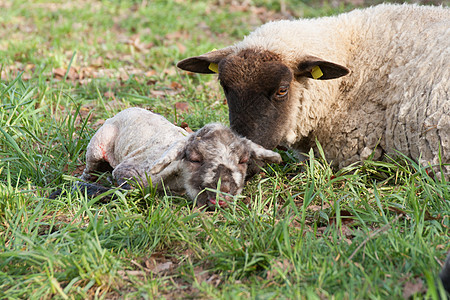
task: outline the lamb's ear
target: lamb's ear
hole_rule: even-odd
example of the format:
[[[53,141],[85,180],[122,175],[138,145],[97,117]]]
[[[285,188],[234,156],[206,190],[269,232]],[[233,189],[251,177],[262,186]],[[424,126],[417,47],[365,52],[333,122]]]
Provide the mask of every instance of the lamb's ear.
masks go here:
[[[295,75],[299,77],[306,77],[315,79],[320,80],[325,80],[338,78],[346,75],[350,73],[350,70],[344,66],[331,62],[312,56],[307,56],[302,59],[297,65],[297,70],[295,70]]]
[[[263,147],[247,139],[247,145],[250,150],[251,157],[256,160],[268,163],[281,163],[282,159],[279,153],[266,149]]]
[[[233,50],[229,47],[218,50],[216,50],[203,54],[203,55],[187,58],[178,62],[177,67],[184,70],[196,73],[201,73],[206,74],[217,73],[217,66],[221,60],[229,55]]]
[[[154,175],[159,173],[165,169],[169,164],[177,160],[181,160],[184,154],[185,149],[187,141],[187,137],[181,141],[175,143],[167,150],[163,153],[162,157],[157,160],[152,166],[150,170],[150,174]]]

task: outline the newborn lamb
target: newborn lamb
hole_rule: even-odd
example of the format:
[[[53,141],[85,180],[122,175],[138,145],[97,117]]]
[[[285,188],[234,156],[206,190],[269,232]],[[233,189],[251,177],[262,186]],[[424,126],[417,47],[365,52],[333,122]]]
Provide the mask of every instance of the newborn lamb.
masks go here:
[[[112,175],[118,185],[124,188],[131,189],[128,180],[133,179],[140,185],[147,186],[150,181],[159,190],[167,189],[176,193],[186,193],[192,199],[197,198],[197,205],[201,206],[205,205],[214,206],[217,198],[220,206],[225,207],[232,196],[237,195],[242,191],[248,163],[251,158],[263,162],[278,163],[282,161],[280,155],[233,133],[230,129],[218,123],[208,124],[194,133],[190,134],[183,129],[174,125],[162,116],[140,108],[129,108],[108,119],[92,138],[88,146],[86,156],[86,166],[81,178],[85,180],[92,180],[96,178],[93,173],[106,170],[105,166],[113,168]],[[218,198],[214,192],[207,189],[217,190],[221,192]]]

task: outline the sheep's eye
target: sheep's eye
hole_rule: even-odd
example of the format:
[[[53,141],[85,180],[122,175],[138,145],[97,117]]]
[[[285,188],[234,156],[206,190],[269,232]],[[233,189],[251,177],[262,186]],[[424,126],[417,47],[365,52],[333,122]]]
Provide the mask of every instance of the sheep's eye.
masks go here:
[[[277,97],[281,97],[285,96],[288,92],[288,86],[280,86],[277,91],[276,94]]]

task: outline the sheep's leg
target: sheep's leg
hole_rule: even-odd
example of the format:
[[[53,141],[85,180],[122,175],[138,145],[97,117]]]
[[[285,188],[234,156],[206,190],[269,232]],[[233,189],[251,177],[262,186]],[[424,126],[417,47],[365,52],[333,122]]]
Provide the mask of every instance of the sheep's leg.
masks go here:
[[[97,172],[104,172],[112,169],[116,163],[114,159],[114,143],[115,139],[118,134],[118,128],[111,124],[105,124],[98,130],[91,140],[87,148],[86,155],[86,166],[80,179],[92,181],[96,177],[91,174]]]

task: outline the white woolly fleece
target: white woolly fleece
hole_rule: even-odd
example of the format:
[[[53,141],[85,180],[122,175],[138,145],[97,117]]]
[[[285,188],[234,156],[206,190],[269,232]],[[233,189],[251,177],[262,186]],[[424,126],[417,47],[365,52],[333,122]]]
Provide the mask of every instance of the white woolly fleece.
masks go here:
[[[295,148],[298,141],[311,134],[321,142],[327,157],[340,167],[368,157],[377,145],[391,155],[397,150],[424,163],[438,164],[439,152],[443,163],[450,163],[450,9],[446,7],[385,4],[336,16],[306,20],[280,21],[267,23],[254,31],[242,41],[230,47],[236,53],[244,49],[255,49],[268,50],[280,55],[287,66],[294,69],[303,56],[314,56],[345,66],[351,70],[351,74],[335,80],[310,80],[306,83],[293,82],[291,97],[298,97],[298,103],[289,117],[292,121],[283,142],[288,146]],[[376,150],[375,159],[381,156],[381,150]],[[450,166],[444,172],[450,175]]]

